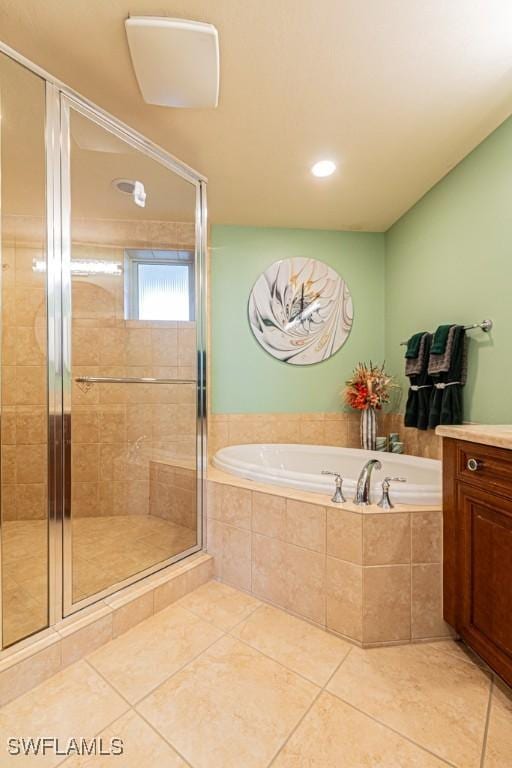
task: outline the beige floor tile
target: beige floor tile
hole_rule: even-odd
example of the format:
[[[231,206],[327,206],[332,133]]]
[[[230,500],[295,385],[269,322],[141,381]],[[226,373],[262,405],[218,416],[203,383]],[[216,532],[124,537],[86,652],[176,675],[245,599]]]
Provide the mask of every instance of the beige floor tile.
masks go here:
[[[323,692],[273,764],[273,768],[441,768],[447,764],[364,715],[328,693]]]
[[[182,608],[172,605],[138,625],[89,656],[88,660],[119,691],[132,703],[139,700],[201,652],[222,635],[221,631]]]
[[[302,675],[318,685],[323,686],[352,647],[346,642],[280,610],[269,606],[262,606],[231,632],[238,638],[297,673]]]
[[[108,756],[99,755],[84,757],[73,757],[67,760],[62,765],[68,768],[186,768],[186,763],[142,718],[133,711],[129,711],[101,733],[102,743],[105,751],[111,748],[111,738],[121,739],[123,743],[123,755],[115,754]]]
[[[78,662],[4,707],[0,712],[0,747],[1,751],[0,764],[3,768],[14,766],[35,765],[53,766],[61,762],[63,758],[49,753],[45,756],[30,757],[10,756],[4,751],[8,738],[17,737],[58,737],[64,744],[71,738],[92,738],[110,723],[122,715],[128,708],[126,703],[101,677],[84,662]]]
[[[467,646],[462,641],[450,639],[432,642],[429,645],[433,648],[455,656],[461,660],[463,660],[470,664],[476,664],[477,666],[484,667],[486,666],[482,659]]]
[[[265,768],[314,699],[319,689],[246,645],[231,637],[224,637],[184,669],[175,675],[138,706],[139,711],[158,729],[195,768]]]
[[[463,768],[479,768],[482,748],[490,684],[489,677],[479,668],[442,651],[436,650],[435,645],[420,644],[365,650],[354,648],[328,685],[331,692],[443,758]]]
[[[261,605],[260,601],[248,595],[233,588],[215,581],[210,581],[182,598],[177,605],[189,610],[223,630],[228,631],[243,620]]]
[[[497,682],[494,686],[490,714],[485,759],[484,764],[485,768],[508,768],[512,763],[512,691],[501,683]]]

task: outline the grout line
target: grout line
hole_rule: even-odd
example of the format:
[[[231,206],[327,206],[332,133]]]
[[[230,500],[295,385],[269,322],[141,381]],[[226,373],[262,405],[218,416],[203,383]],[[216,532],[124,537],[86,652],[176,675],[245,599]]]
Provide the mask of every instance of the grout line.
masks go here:
[[[130,709],[128,709],[116,717],[111,721],[104,726],[103,726],[96,732],[94,734],[92,738],[96,738],[105,730],[113,725],[118,720],[125,716],[131,710],[131,706]],[[69,761],[70,763],[73,758],[71,753],[63,758],[63,760],[55,764],[55,767],[60,766]]]
[[[132,712],[143,720],[152,730],[154,732],[183,759],[188,766],[192,766],[179,752],[172,743],[167,740],[141,713],[137,711],[127,698],[113,686],[111,682],[106,678],[104,674],[97,670],[87,659],[86,662],[91,669],[111,688],[125,701],[129,708],[126,712],[114,719],[111,723],[100,730],[97,735],[110,726],[119,719],[127,714],[127,712]]]
[[[410,743],[440,760],[447,765],[451,766],[451,768],[459,768],[457,765],[447,760],[447,759],[432,751],[427,747],[415,741],[411,738],[388,724],[380,720],[366,711],[358,707],[349,701],[345,699],[333,690],[325,691],[330,694],[355,710],[372,720],[386,729],[394,733]]]
[[[320,693],[324,689],[317,683],[303,674],[292,669],[260,649],[252,645],[247,641],[242,639],[235,635],[228,633],[231,638],[237,641],[271,661],[290,673],[299,677],[306,682],[318,688]]]
[[[188,767],[193,768],[192,763],[177,749],[175,745],[171,742],[161,733],[157,729],[142,713],[137,710],[133,709],[132,711],[146,723],[156,735],[164,741],[184,762]]]
[[[83,660],[95,674],[97,674],[109,687],[113,689],[120,698],[128,705],[129,709],[133,709],[133,705],[126,697],[122,692],[118,690],[116,686],[99,670],[86,658]]]
[[[343,658],[337,665],[325,683],[320,689],[314,698],[311,703],[290,733],[274,755],[267,767],[270,768],[275,762],[277,758],[285,748],[302,723],[309,714],[322,693],[326,692],[326,688],[327,686],[338,671],[348,656],[349,656],[353,648],[350,648],[346,655]]]
[[[490,683],[488,704],[486,714],[486,718],[482,746],[480,765],[480,768],[484,768],[486,754],[488,735],[492,705],[493,694],[494,688],[494,676],[492,676]]]
[[[258,604],[250,608],[252,609],[238,621],[234,625],[227,629],[216,624],[211,620],[207,618],[202,614],[192,608],[180,605],[179,607],[212,626],[216,629],[226,634],[230,634],[232,630],[238,626],[251,616],[257,610],[262,607],[263,604],[255,597],[244,592],[242,594],[252,597],[256,601],[258,601]],[[219,600],[211,602],[214,604],[221,601]],[[234,590],[236,588],[230,587]],[[183,597],[187,597],[186,595]]]
[[[292,729],[285,740],[278,749],[267,765],[267,768],[271,768],[274,764],[279,755],[284,749],[292,737],[305,719],[308,715],[316,702],[323,692],[323,689],[319,689],[312,701],[305,711],[296,724]]]
[[[194,661],[203,653],[224,637],[225,637],[227,633],[215,627],[220,634],[220,636],[206,646],[199,652],[185,662],[178,668],[143,695],[140,699],[137,699],[134,703],[129,705],[134,708],[151,695],[162,685],[168,681],[172,677],[184,669],[186,666]],[[127,698],[118,689],[114,683],[108,680],[99,669],[98,670],[89,657],[84,657],[84,659],[96,672],[106,680],[109,684],[122,698]],[[199,617],[189,611],[185,611],[196,619]]]
[[[435,648],[436,651],[446,654],[459,660],[490,676],[494,674],[492,669],[474,652],[477,659],[473,659],[467,651],[472,650],[462,641],[458,641],[450,636],[445,638],[431,639],[427,639],[424,644],[434,646],[438,643],[452,642],[455,643],[459,642],[463,647],[460,653],[444,648]]]

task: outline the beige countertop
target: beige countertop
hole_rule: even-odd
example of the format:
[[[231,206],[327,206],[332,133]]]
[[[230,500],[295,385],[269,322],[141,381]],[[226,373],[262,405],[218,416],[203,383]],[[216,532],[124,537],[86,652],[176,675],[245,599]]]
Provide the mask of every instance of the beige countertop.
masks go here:
[[[512,425],[492,425],[466,424],[465,425],[449,426],[438,426],[436,429],[436,434],[442,437],[452,438],[492,446],[499,447],[512,450]]]

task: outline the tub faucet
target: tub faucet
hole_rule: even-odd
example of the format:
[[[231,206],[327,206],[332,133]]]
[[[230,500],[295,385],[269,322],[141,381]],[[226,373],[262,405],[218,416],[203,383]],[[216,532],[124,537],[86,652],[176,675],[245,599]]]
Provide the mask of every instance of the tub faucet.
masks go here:
[[[326,470],[322,470],[321,474],[326,475],[330,475],[334,476],[335,480],[335,491],[334,495],[331,500],[332,502],[337,503],[345,503],[346,501],[342,490],[343,480],[342,476],[338,473]]]
[[[354,504],[359,505],[367,505],[371,504],[371,477],[374,469],[381,470],[382,466],[380,461],[376,459],[371,459],[364,465],[358,478],[354,500]]]
[[[380,500],[377,505],[382,509],[389,510],[394,508],[394,506],[390,499],[389,495],[390,483],[395,481],[400,482],[405,482],[408,480],[403,477],[386,477],[382,483],[382,496]]]

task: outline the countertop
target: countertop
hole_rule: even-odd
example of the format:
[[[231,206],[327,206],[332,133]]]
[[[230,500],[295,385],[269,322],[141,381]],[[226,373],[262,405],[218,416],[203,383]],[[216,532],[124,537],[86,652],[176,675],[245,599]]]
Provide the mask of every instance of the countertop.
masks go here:
[[[512,450],[512,425],[491,425],[467,424],[466,425],[448,426],[438,426],[436,429],[436,434],[442,437],[452,438]]]

